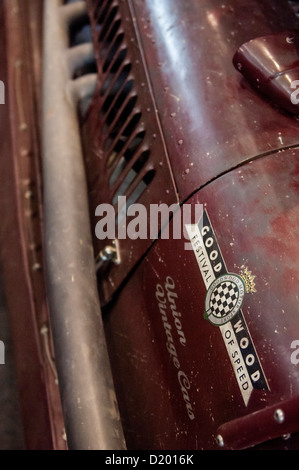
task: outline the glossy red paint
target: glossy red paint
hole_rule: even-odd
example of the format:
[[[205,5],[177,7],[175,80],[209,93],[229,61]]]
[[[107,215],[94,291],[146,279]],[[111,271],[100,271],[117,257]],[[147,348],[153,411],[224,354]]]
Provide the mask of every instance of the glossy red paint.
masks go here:
[[[185,250],[185,240],[167,240],[162,237],[151,245],[138,240],[121,243],[123,258],[120,266],[111,266],[108,275],[102,273],[100,284],[109,294],[104,317],[109,349],[128,449],[219,449],[216,438],[223,425],[262,411],[266,407],[276,407],[298,395],[298,366],[290,362],[291,342],[299,336],[297,317],[298,305],[297,283],[299,267],[298,230],[299,217],[298,184],[298,120],[255,91],[234,66],[233,57],[242,44],[254,39],[296,28],[298,20],[288,2],[250,1],[240,3],[215,0],[177,2],[132,0],[113,4],[123,21],[121,30],[134,44],[133,49],[126,43],[133,65],[137,54],[145,93],[138,94],[140,107],[155,109],[143,122],[159,138],[160,149],[151,138],[147,143],[167,165],[167,171],[160,175],[159,184],[151,183],[139,203],[170,202],[165,197],[168,180],[174,182],[171,191],[181,204],[203,204],[218,244],[218,256],[222,256],[221,270],[237,274],[246,267],[254,277],[256,292],[245,294],[240,322],[232,327],[244,347],[238,346],[229,329],[214,326],[204,316],[207,287],[193,250]],[[107,185],[108,172],[105,168],[100,136],[91,125],[91,113],[84,124],[90,179],[91,208],[100,202],[108,202],[104,187],[99,189],[98,179]],[[298,434],[287,441],[277,439],[277,429],[271,434],[257,433],[255,444],[258,448],[298,448]],[[244,364],[237,361],[248,340],[254,356],[244,355],[244,361],[253,359],[257,367],[244,376]],[[98,110],[99,98],[96,93],[92,109]],[[250,439],[245,436],[241,447],[251,446]],[[94,37],[99,59],[98,31]],[[95,31],[99,16],[92,16]],[[96,143],[89,147],[90,134]],[[90,1],[91,12],[96,4]],[[265,427],[272,427],[267,420]]]
[[[140,43],[145,53],[145,59],[163,133],[180,199],[184,201],[196,190],[224,172],[256,156],[297,144],[298,122],[285,113],[280,113],[254,90],[248,82],[243,79],[232,63],[234,55],[241,45],[252,39],[298,27],[298,21],[287,2],[257,1],[223,3],[218,0],[206,0],[199,2],[145,1],[137,0],[132,2],[140,37]],[[252,14],[248,22],[248,11]]]
[[[179,200],[173,178],[158,117],[156,104],[153,100],[142,52],[140,48],[138,34],[135,28],[129,2],[104,2],[100,4],[88,1],[89,10],[94,40],[99,79],[99,84],[87,116],[82,124],[83,143],[85,154],[93,233],[99,218],[95,216],[96,206],[105,203],[112,203],[117,211],[117,195],[124,196],[129,200],[140,187],[142,193],[138,199],[138,203],[143,204],[148,210],[150,204],[178,204]],[[105,266],[100,273],[101,282],[100,286],[102,303],[108,302],[130,272],[153,243],[152,239],[139,240],[137,244],[126,237],[118,240],[121,264],[113,268]],[[107,240],[98,240],[94,234],[94,243],[96,256],[107,244]]]
[[[233,65],[234,52],[249,41],[297,28],[299,21],[288,2],[248,0],[242,2],[153,0],[88,0],[98,71],[98,85],[88,113],[81,122],[93,232],[96,224],[95,209],[98,204],[113,202],[123,184],[128,184],[124,195],[129,196],[142,184],[144,190],[136,200],[148,209],[151,204],[203,204],[206,227],[199,235],[216,250],[205,257],[185,248],[186,239],[164,239],[162,233],[158,240],[119,240],[121,264],[108,266],[99,273],[99,288],[104,310],[104,321],[119,406],[129,449],[215,449],[223,442],[223,448],[246,448],[253,444],[259,449],[298,449],[297,420],[287,418],[281,428],[271,420],[276,409],[297,413],[299,388],[298,365],[291,362],[291,341],[299,340],[298,309],[299,250],[299,179],[298,120],[259,94]],[[39,336],[40,327],[48,321],[43,272],[30,270],[35,255],[42,268],[42,203],[40,181],[38,120],[40,76],[40,30],[31,30],[40,18],[32,3],[10,0],[6,2],[8,79],[18,87],[9,89],[10,125],[0,129],[6,135],[4,150],[13,158],[1,160],[1,166],[8,176],[2,190],[1,213],[9,212],[2,238],[10,307],[13,312],[12,317],[28,448],[63,448],[61,408],[54,378]],[[204,317],[207,291],[211,286],[212,275],[239,274],[246,268],[254,275],[255,290],[242,298],[242,312],[220,328]],[[29,212],[21,181],[33,179],[36,194]],[[22,82],[15,66],[21,58],[26,62]],[[95,255],[107,244],[94,238]],[[289,440],[279,439],[280,431],[293,433]],[[32,232],[38,242],[35,251],[30,243]],[[23,41],[25,24],[30,26],[30,35]],[[21,93],[23,107],[19,107],[16,89]],[[168,222],[171,228],[179,216]],[[20,296],[13,296],[18,285]]]
[[[220,425],[238,418],[248,416],[268,406],[280,407],[280,402],[298,396],[298,366],[291,363],[291,342],[299,336],[297,317],[298,303],[298,290],[294,277],[298,278],[299,249],[297,244],[299,215],[298,194],[290,189],[288,182],[299,157],[298,148],[261,158],[221,177],[198,192],[188,202],[192,204],[202,203],[208,214],[228,272],[239,273],[245,265],[255,277],[256,292],[247,294],[241,308],[267,384],[262,390],[254,388],[246,404],[237,383],[242,375],[240,370],[235,373],[219,329],[203,318],[206,290],[193,250],[184,250],[184,240],[159,240],[106,313],[106,329],[118,393],[129,445],[133,448],[217,449],[216,439]],[[288,441],[263,443],[264,437],[262,432],[255,443],[274,448],[293,448],[297,442],[296,436]],[[164,303],[164,298],[167,303],[166,313],[173,346],[166,349],[167,337],[159,303]],[[167,297],[166,282],[175,284],[174,293],[175,309]],[[181,344],[174,318],[179,318],[185,341]],[[177,375],[180,370],[186,375],[185,387],[181,388]],[[194,419],[188,417],[188,402],[192,408]],[[158,299],[159,285],[163,287],[164,292]],[[275,431],[267,440],[278,437]],[[278,171],[273,174],[273,164]],[[281,176],[277,185],[277,174]],[[178,360],[181,367],[175,367]],[[178,317],[172,312],[180,312]],[[244,438],[243,447],[247,444]],[[270,249],[276,245],[278,249]]]
[[[125,2],[89,2],[89,7],[99,74],[99,84],[88,116],[83,125],[83,140],[85,149],[91,208],[92,229],[99,220],[94,213],[98,204],[111,202],[141,151],[150,151],[150,157],[136,180],[140,181],[149,170],[154,170],[154,178],[137,201],[148,208],[151,203],[182,203],[196,191],[220,175],[254,158],[296,145],[298,141],[298,121],[261,97],[233,66],[233,59],[238,47],[252,39],[297,27],[298,21],[290,6],[268,0],[225,4],[218,0],[207,0],[203,2],[135,1]],[[134,107],[126,118],[128,122],[136,113],[141,115],[135,134],[144,132],[145,136],[139,150],[131,159],[115,185],[108,184],[111,176],[121,161],[122,153],[113,153],[112,148],[117,148],[119,136],[113,135],[113,125],[107,125],[107,117],[113,108],[113,101],[107,111],[107,101],[112,85],[109,81],[114,66],[116,70],[114,81],[121,76],[121,70],[130,67],[126,83],[134,83],[118,113],[119,118],[130,98],[135,97]],[[121,264],[103,269],[100,274],[100,284],[102,303],[108,302],[152,244],[152,240],[139,240],[135,243],[127,239],[119,241]],[[119,42],[112,62],[108,68],[109,30],[114,32],[110,38],[111,44]],[[108,243],[94,237],[95,253],[99,252]],[[123,53],[123,62],[116,68],[118,52]],[[128,196],[136,186],[134,182],[127,192]],[[249,25],[248,16],[249,9],[253,13]],[[107,164],[113,158],[112,168]],[[121,94],[118,90],[114,102]],[[101,36],[101,27],[106,33]]]

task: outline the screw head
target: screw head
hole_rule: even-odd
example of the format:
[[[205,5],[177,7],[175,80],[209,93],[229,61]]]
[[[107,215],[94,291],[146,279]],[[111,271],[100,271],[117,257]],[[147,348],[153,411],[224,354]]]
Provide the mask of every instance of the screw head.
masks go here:
[[[274,413],[274,417],[275,421],[279,423],[283,423],[285,418],[285,415],[282,409],[276,409]]]
[[[32,269],[32,270],[36,272],[41,271],[42,267],[40,263],[37,262],[33,264]]]

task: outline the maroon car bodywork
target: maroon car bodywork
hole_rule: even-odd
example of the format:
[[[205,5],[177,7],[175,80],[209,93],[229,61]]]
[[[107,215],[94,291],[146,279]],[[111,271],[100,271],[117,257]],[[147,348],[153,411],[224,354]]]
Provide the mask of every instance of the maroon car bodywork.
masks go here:
[[[299,27],[293,2],[247,0],[242,2],[211,0],[183,1],[163,0],[87,0],[98,73],[98,85],[89,109],[81,124],[95,256],[108,244],[107,240],[100,240],[95,236],[96,208],[101,203],[115,203],[116,194],[131,197],[142,182],[144,188],[137,200],[148,209],[151,204],[175,204],[183,210],[184,206],[201,204],[204,210],[197,240],[187,249],[188,237],[167,240],[162,234],[158,239],[118,239],[121,264],[110,264],[99,271],[99,289],[108,347],[120,411],[128,449],[238,449],[249,448],[298,449],[298,365],[291,361],[293,341],[299,340],[298,306],[299,254],[299,179],[298,120],[277,97],[280,92],[260,93],[240,72],[236,52],[251,40],[285,34]],[[16,83],[17,61],[24,56],[28,86],[22,82],[23,111],[29,114],[33,136],[20,128],[16,88],[9,89],[10,127],[4,115],[1,132],[11,134],[5,145],[13,160],[1,159],[3,171],[9,176],[3,189],[2,218],[9,211],[11,216],[1,233],[16,352],[29,448],[64,448],[63,425],[57,388],[48,355],[43,355],[39,331],[44,324],[49,325],[43,271],[30,271],[34,255],[38,255],[38,266],[43,264],[42,251],[33,252],[31,240],[27,239],[28,220],[22,184],[30,179],[36,189],[37,231],[35,247],[42,244],[42,204],[39,159],[38,91],[40,84],[40,54],[37,31],[28,51],[23,51],[21,24],[35,24],[41,3],[14,1],[5,2],[7,43],[6,56],[9,83]],[[242,307],[232,321],[219,327],[204,318],[206,297],[213,278],[230,273],[238,275],[243,271],[249,273],[250,293],[245,293]],[[278,73],[284,50],[264,48],[265,58],[270,51]],[[135,175],[125,191],[117,193],[132,170]],[[179,210],[171,220],[162,220],[172,228],[180,214]],[[30,16],[16,22],[16,10]],[[15,296],[15,284],[20,285],[20,296]],[[263,66],[262,53],[258,59]]]
[[[135,79],[136,108],[143,110],[143,125],[150,121],[148,140],[155,133],[155,142],[160,140],[157,157],[155,145],[151,146],[149,162],[157,174],[140,199],[142,203],[170,202],[166,196],[177,195],[179,204],[202,204],[214,232],[215,242],[228,272],[239,272],[245,265],[255,277],[256,292],[247,295],[242,308],[242,330],[250,342],[249,346],[241,335],[229,352],[225,346],[225,334],[204,319],[204,306],[207,289],[193,250],[185,251],[186,240],[158,240],[141,262],[139,253],[146,253],[149,241],[119,240],[121,257],[126,267],[114,265],[100,281],[108,299],[116,291],[112,303],[105,308],[105,325],[119,402],[129,447],[167,449],[207,449],[219,447],[216,438],[220,432],[226,448],[250,447],[288,433],[277,425],[273,416],[261,412],[296,396],[298,370],[291,362],[291,344],[297,337],[298,230],[298,121],[276,102],[259,94],[233,65],[233,58],[240,47],[252,39],[275,34],[295,28],[298,20],[288,4],[289,11],[281,2],[249,2],[243,3],[212,1],[197,2],[137,1],[119,4],[116,19],[123,18],[120,29],[131,26],[121,45],[128,48],[126,59],[132,65],[130,78]],[[107,166],[108,153],[101,154],[99,159],[90,159],[90,168],[95,164],[103,184],[98,186],[96,173],[92,171],[91,193],[94,204],[109,200]],[[255,351],[255,364],[264,380],[254,383],[251,393],[244,399],[244,369],[240,365],[241,343]],[[245,417],[234,437],[226,435],[226,423]],[[102,144],[100,121],[91,146],[88,138],[86,147],[98,149]],[[269,445],[275,448],[293,448],[297,445],[295,437],[289,441],[279,440]],[[91,128],[94,117],[93,110],[101,106],[99,93],[95,98],[85,126]],[[147,96],[140,88],[144,82],[143,69],[147,77],[152,103],[148,105]],[[102,11],[92,17],[95,32]],[[179,325],[186,341],[182,346],[176,325]],[[100,71],[104,61],[99,52],[97,57]],[[245,433],[251,426],[255,429],[253,438]],[[168,298],[167,284],[172,284],[172,294]],[[282,62],[284,50],[275,59]],[[138,47],[129,47],[126,42],[137,43]],[[135,269],[130,277],[123,271]],[[148,116],[148,108],[156,111]],[[248,22],[248,10],[253,13]]]

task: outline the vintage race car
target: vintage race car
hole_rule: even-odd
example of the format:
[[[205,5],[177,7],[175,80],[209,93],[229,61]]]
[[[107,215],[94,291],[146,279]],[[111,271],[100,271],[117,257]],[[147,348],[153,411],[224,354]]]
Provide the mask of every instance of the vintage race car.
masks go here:
[[[3,274],[12,332],[27,449],[180,450],[298,449],[299,423],[299,241],[299,2],[283,0],[170,0],[4,0],[1,4],[1,22],[6,38],[1,47],[1,80],[5,86],[5,104],[1,105],[1,239]]]

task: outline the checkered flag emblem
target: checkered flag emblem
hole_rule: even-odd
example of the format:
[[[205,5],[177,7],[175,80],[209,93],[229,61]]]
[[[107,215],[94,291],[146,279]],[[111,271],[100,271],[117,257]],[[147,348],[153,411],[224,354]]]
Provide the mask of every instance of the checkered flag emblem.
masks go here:
[[[220,317],[225,316],[232,311],[236,304],[238,300],[239,295],[239,291],[237,285],[231,282],[225,281],[219,284],[214,290],[211,295],[210,300],[210,306],[209,313],[211,313],[215,316]]]
[[[205,307],[204,318],[209,320],[212,324],[220,326],[229,321],[235,316],[240,309],[242,305],[245,293],[245,285],[242,279],[239,275],[231,273],[227,273],[214,280],[208,289],[205,301]]]

